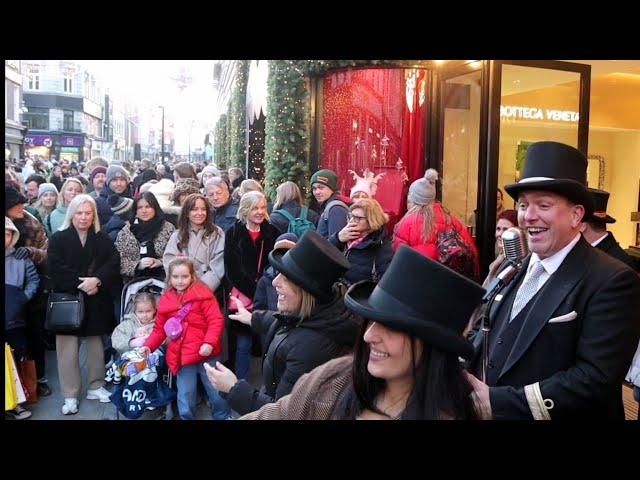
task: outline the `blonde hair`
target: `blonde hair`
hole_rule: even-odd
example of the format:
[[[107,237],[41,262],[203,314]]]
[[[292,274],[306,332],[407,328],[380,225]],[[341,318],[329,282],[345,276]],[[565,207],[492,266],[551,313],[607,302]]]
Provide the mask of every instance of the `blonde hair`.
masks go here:
[[[138,304],[147,303],[151,303],[153,307],[157,312],[156,299],[152,294],[148,292],[140,292],[134,297],[133,306],[133,310],[135,314],[135,312]]]
[[[305,319],[310,317],[312,313],[316,306],[317,301],[315,297],[310,293],[292,281],[282,273],[281,274],[285,280],[286,280],[290,287],[296,294],[301,296],[301,303],[300,308],[298,314],[301,321]],[[288,313],[294,313],[293,311]]]
[[[431,238],[435,225],[435,216],[433,210],[433,205],[440,202],[433,201],[426,205],[415,205],[410,209],[407,212],[396,227],[403,223],[409,217],[417,218],[422,217],[423,223],[423,229],[421,239],[421,241],[426,242]],[[450,212],[440,203],[446,225],[451,225],[451,219]]]
[[[264,193],[264,190],[261,184],[255,180],[251,179],[247,179],[242,181],[239,187],[234,190],[232,195],[233,199],[237,201],[244,195],[252,191],[258,191]]]
[[[355,209],[360,208],[363,210],[371,231],[376,231],[384,227],[387,223],[388,219],[379,203],[375,199],[367,198],[365,199],[359,199],[350,206],[349,211],[351,212]]]
[[[59,230],[64,230],[68,228],[72,225],[72,220],[79,207],[83,204],[88,203],[90,204],[93,211],[93,220],[92,225],[96,234],[100,231],[100,224],[95,200],[89,194],[80,194],[73,198],[69,205],[63,222]],[[64,190],[64,184],[63,186],[63,192]]]
[[[81,181],[73,177],[68,177],[65,181],[60,190],[58,196],[57,207],[64,206],[69,206],[65,204],[64,195],[67,189],[70,184],[70,182],[74,182],[78,184],[81,188],[81,194],[84,194],[85,192],[84,186]]]
[[[286,181],[277,187],[276,192],[276,199],[273,208],[275,210],[280,208],[284,204],[291,201],[295,201],[298,205],[302,206],[304,205],[302,195],[298,185],[291,181]]]
[[[191,283],[189,287],[196,283],[198,281],[198,277],[192,260],[187,257],[176,257],[169,263],[167,271],[166,284],[164,291],[165,292],[172,288],[173,288],[170,281],[171,276],[174,269],[179,266],[186,266],[189,270],[192,279]]]
[[[252,209],[256,207],[261,200],[265,200],[265,208],[266,206],[266,198],[262,192],[258,191],[250,191],[245,194],[241,197],[237,214],[236,218],[242,222],[246,224],[247,219]],[[265,218],[268,222],[271,219],[265,209]]]

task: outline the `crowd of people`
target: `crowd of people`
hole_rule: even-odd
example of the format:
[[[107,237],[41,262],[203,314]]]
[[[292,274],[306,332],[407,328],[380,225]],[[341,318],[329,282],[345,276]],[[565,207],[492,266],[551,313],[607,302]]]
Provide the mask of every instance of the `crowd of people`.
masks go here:
[[[45,376],[45,349],[55,349],[63,415],[76,415],[83,392],[78,348],[86,340],[88,372],[86,400],[111,401],[106,372],[121,356],[134,349],[144,356],[161,351],[174,383],[180,419],[195,419],[199,396],[207,399],[213,419],[318,419],[470,419],[621,418],[620,387],[626,375],[640,393],[640,354],[631,365],[640,335],[640,282],[634,261],[623,252],[605,225],[614,220],[606,214],[607,193],[586,189],[586,159],[577,149],[553,142],[541,142],[530,147],[522,180],[504,188],[516,203],[516,211],[497,206],[496,258],[482,284],[477,247],[467,228],[437,200],[438,171],[431,169],[407,188],[407,212],[391,231],[388,215],[375,197],[380,177],[365,171],[346,197],[338,190],[339,175],[325,168],[313,173],[309,185],[283,182],[271,204],[258,180],[246,179],[240,169],[221,170],[215,165],[151,163],[147,158],[132,165],[110,163],[99,157],[82,164],[31,159],[21,166],[5,164],[5,330],[16,360],[35,359],[38,396],[53,394]],[[502,232],[517,226],[525,230],[531,254],[525,258],[519,271],[492,305],[482,305],[485,289],[510,263],[503,252]],[[50,293],[72,294],[81,306],[82,326],[72,331],[45,330]],[[494,322],[489,351],[483,351],[477,312],[485,306]],[[132,285],[150,279],[162,286],[156,293],[144,289],[134,294],[129,309],[123,296]],[[257,389],[248,382],[252,356],[262,356],[262,385]],[[5,413],[21,420],[32,415],[23,403]],[[489,375],[482,376],[482,356],[489,359]],[[309,203],[302,194],[311,191]]]

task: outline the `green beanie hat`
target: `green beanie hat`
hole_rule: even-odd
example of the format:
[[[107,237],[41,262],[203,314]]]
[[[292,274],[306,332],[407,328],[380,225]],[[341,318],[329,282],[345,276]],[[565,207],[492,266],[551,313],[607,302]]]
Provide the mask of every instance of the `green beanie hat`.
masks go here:
[[[334,172],[330,170],[326,169],[321,169],[312,175],[310,183],[312,187],[314,183],[319,183],[327,186],[334,192],[338,190],[338,175]]]

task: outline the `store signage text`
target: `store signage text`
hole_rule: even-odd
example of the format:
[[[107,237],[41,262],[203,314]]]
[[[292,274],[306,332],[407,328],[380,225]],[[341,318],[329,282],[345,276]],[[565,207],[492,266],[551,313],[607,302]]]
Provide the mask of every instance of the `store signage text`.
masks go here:
[[[532,107],[515,106],[505,105],[500,107],[500,116],[504,118],[529,119],[536,120],[543,120],[569,122],[577,122],[579,119],[579,112],[557,110],[553,109],[543,109]]]

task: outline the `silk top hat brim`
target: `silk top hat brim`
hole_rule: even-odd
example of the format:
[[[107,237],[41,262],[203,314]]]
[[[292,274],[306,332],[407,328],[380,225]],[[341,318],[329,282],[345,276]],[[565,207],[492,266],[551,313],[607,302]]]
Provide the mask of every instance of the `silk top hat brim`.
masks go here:
[[[345,305],[350,309],[366,319],[378,322],[394,330],[400,331],[422,339],[426,344],[445,352],[454,354],[465,359],[470,359],[474,353],[474,349],[471,343],[460,334],[442,325],[424,318],[424,315],[418,316],[417,312],[413,315],[406,315],[407,305],[399,305],[395,310],[392,305],[398,302],[395,298],[388,294],[381,288],[376,289],[376,282],[362,281],[351,286],[345,296]],[[380,308],[378,304],[385,304],[385,308]]]
[[[334,295],[332,286],[351,266],[345,257],[330,243],[315,232],[310,231],[304,234],[292,249],[282,248],[272,250],[269,255],[269,260],[274,269],[281,273],[294,283],[318,299],[321,304],[331,301]]]
[[[583,219],[588,219],[593,214],[594,208],[593,200],[591,196],[584,185],[576,181],[568,179],[528,178],[516,183],[507,185],[504,187],[508,194],[517,202],[521,192],[532,190],[539,190],[552,192],[561,195],[576,204],[583,205],[585,209],[585,214]]]

